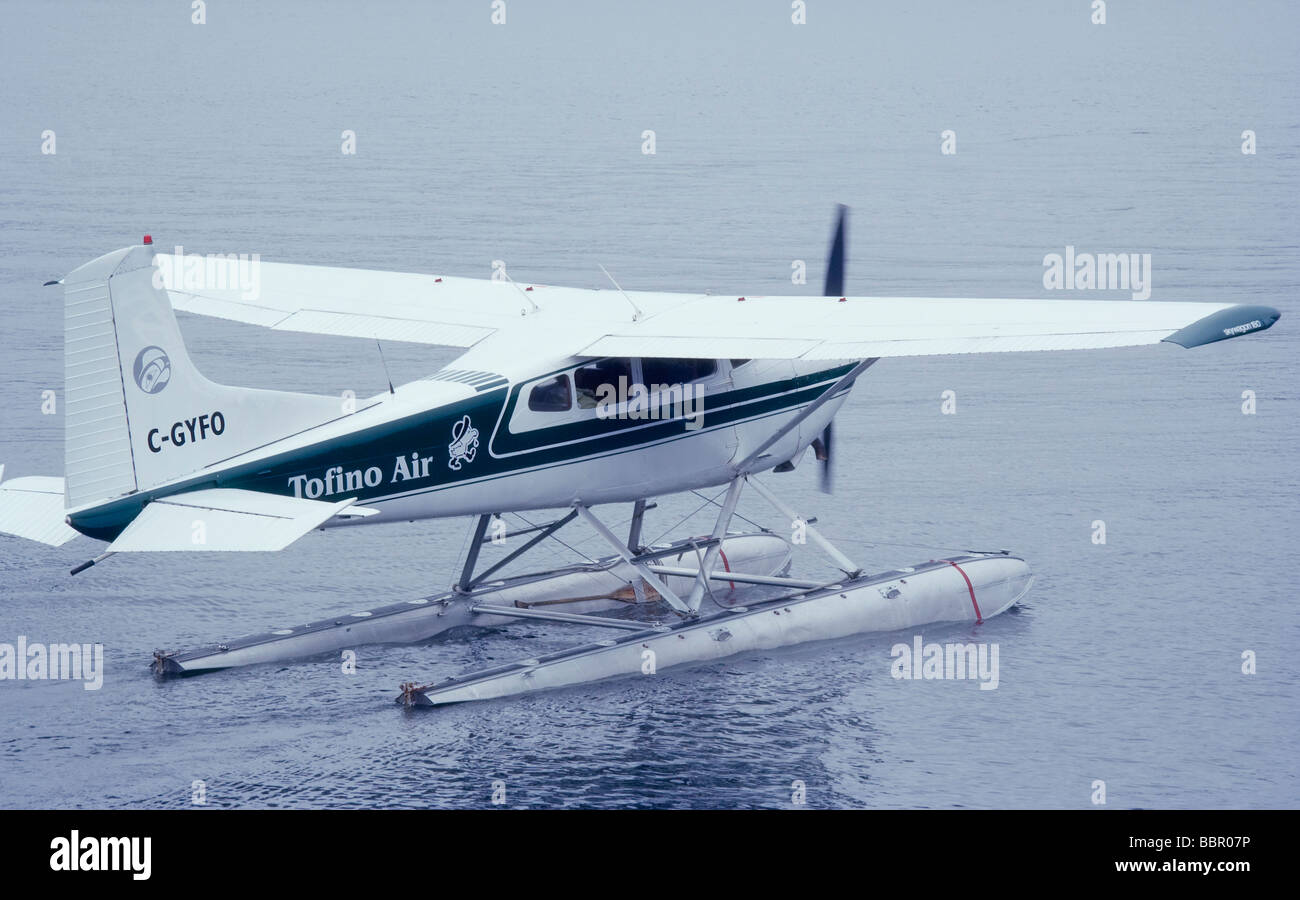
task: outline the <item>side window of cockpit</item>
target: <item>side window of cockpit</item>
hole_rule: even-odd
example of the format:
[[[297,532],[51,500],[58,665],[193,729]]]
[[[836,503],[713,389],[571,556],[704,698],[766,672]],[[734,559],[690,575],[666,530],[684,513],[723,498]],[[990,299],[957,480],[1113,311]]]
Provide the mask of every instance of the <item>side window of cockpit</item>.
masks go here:
[[[561,412],[568,411],[572,405],[569,378],[567,374],[561,374],[537,384],[530,391],[528,401],[528,407],[531,411],[544,412]]]
[[[610,398],[610,389],[617,396],[621,377],[626,379],[626,384],[630,385],[633,381],[632,360],[625,358],[611,358],[596,361],[580,367],[574,371],[574,384],[578,408],[595,409],[601,397]],[[599,392],[602,386],[607,386],[604,393]]]
[[[693,382],[713,376],[717,370],[716,360],[710,359],[688,359],[646,358],[642,361],[643,382],[654,390],[653,385],[664,385],[669,386]]]

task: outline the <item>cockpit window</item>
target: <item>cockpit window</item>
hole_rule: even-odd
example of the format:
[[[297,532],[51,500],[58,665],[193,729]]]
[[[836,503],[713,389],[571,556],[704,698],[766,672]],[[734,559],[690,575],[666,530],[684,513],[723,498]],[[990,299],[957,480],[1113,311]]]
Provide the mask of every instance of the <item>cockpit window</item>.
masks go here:
[[[716,373],[717,368],[716,361],[712,359],[689,359],[647,358],[642,360],[643,382],[653,390],[653,385],[668,385],[685,384],[712,376]]]
[[[596,408],[599,397],[598,392],[602,386],[608,386],[604,396],[608,398],[611,389],[617,397],[621,377],[626,378],[628,386],[633,382],[632,360],[625,358],[611,358],[601,360],[579,367],[574,373],[574,383],[578,408],[591,409]]]
[[[570,410],[572,403],[569,378],[567,374],[561,374],[537,384],[529,392],[528,407],[531,411],[543,412],[561,412]]]

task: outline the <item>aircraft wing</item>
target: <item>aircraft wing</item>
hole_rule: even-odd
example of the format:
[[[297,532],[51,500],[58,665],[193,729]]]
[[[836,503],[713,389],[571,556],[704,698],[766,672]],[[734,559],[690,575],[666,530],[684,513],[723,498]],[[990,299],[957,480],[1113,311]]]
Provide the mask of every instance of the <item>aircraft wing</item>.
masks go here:
[[[1281,315],[1270,307],[1207,303],[1115,300],[910,298],[834,297],[752,297],[712,296],[694,299],[638,321],[605,328],[605,334],[575,351],[577,356],[605,356],[839,359],[1046,350],[1092,349],[1172,342],[1187,348],[1269,328]]]
[[[377,511],[353,506],[355,497],[333,503],[234,489],[217,488],[193,491],[151,501],[109,546],[108,552],[173,551],[279,551],[335,515],[356,516],[374,515]]]
[[[260,262],[257,277],[242,287],[194,287],[189,282],[212,283],[212,275],[192,279],[186,269],[192,258],[163,255],[159,268],[175,309],[286,330],[468,348],[500,329],[525,328],[546,336],[547,347],[574,355],[712,358],[850,359],[1042,350],[1093,349],[1173,342],[1189,347],[1263,330],[1280,318],[1271,307],[1209,303],[1118,300],[772,296],[748,297],[634,291],[621,298],[617,292],[370,270]]]

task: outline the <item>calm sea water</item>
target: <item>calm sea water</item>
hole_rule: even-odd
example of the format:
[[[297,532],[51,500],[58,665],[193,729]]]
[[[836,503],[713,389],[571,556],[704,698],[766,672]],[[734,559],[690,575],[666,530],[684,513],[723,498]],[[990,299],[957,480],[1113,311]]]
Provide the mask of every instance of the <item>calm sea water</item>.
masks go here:
[[[0,682],[0,806],[186,806],[199,779],[210,806],[486,806],[499,778],[513,807],[781,807],[801,779],[812,807],[1088,807],[1099,778],[1111,807],[1295,807],[1300,630],[1294,598],[1297,514],[1298,64],[1293,42],[1300,16],[1293,4],[1112,4],[1107,25],[1091,25],[1087,3],[809,4],[807,25],[792,26],[787,3],[508,3],[506,25],[491,25],[489,4],[254,4],[230,0],[193,25],[187,3],[0,5],[0,455],[8,476],[61,473],[63,417],[41,415],[41,391],[62,388],[62,294],[39,284],[149,231],[163,247],[483,277],[503,258],[516,279],[600,287],[602,262],[626,288],[815,293],[835,202],[853,206],[848,289],[854,294],[1041,296],[1042,256],[1065,249],[1151,253],[1155,298],[1271,304],[1285,315],[1268,335],[1185,352],[1169,345],[1126,351],[887,360],[870,371],[838,418],[837,493],[820,496],[811,466],[770,481],[871,569],[928,560],[941,548],[1014,548],[1040,575],[1028,603],[984,625],[919,628],[926,640],[980,640],[1000,645],[1000,687],[891,679],[889,647],[913,632],[737,658],[702,668],[500,702],[407,715],[392,704],[399,681],[426,680],[574,640],[564,629],[524,625],[417,646],[361,648],[355,676],[333,658],[159,683],[146,670],[153,648],[185,646],[422,595],[448,584],[466,535],[463,520],[314,533],[279,555],[119,557],[74,579],[66,571],[103,546],[83,538],[56,550],[0,537],[0,639],[103,642],[108,673],[98,693],[70,683]],[[197,364],[216,381],[332,393],[380,391],[385,376],[373,346],[188,317],[181,322]],[[396,381],[421,377],[451,360],[454,351],[392,344],[385,351]],[[647,526],[656,535],[698,504],[668,497]],[[790,286],[794,259],[808,261],[810,287]],[[940,415],[944,390],[957,392],[958,414]],[[753,496],[740,511],[776,525]],[[339,152],[344,129],[356,131],[357,155]],[[956,132],[957,155],[939,153],[945,129]],[[1257,133],[1258,154],[1240,153],[1245,129]],[[56,155],[40,153],[44,130],[56,132]],[[1257,654],[1258,674],[1241,674],[1245,650]],[[655,131],[656,155],[642,155],[643,130]],[[1245,390],[1256,392],[1258,414],[1241,413]],[[1091,542],[1095,519],[1106,521],[1107,544]],[[577,549],[601,550],[575,530]]]

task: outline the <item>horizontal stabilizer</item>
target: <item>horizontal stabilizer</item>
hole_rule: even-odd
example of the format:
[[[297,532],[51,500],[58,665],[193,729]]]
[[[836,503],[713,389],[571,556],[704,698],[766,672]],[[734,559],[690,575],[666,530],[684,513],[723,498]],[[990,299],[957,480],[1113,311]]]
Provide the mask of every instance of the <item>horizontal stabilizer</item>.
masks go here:
[[[353,506],[355,497],[333,503],[242,490],[216,488],[183,493],[151,501],[108,548],[109,552],[184,551],[274,551],[282,549],[336,515],[366,515],[374,512]]]
[[[58,547],[78,536],[77,532],[65,523],[64,478],[44,476],[27,476],[0,483],[0,532]],[[0,464],[0,478],[4,467]]]

